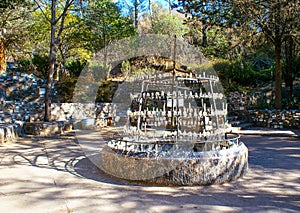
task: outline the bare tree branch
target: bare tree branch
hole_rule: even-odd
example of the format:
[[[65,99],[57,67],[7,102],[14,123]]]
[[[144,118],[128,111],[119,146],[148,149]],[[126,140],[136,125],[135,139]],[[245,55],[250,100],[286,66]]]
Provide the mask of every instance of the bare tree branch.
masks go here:
[[[69,8],[74,2],[76,0],[67,0],[65,5],[64,8],[63,12],[61,14],[56,20],[57,23],[62,17],[66,16],[66,14]]]
[[[47,16],[45,12],[42,8],[40,4],[37,0],[34,0],[34,2],[35,2],[37,6],[40,10],[48,22],[51,23],[51,19]]]

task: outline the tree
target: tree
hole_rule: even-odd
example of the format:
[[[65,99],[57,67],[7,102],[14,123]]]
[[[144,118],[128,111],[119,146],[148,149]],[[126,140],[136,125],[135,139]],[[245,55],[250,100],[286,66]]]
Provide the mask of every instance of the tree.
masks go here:
[[[210,27],[214,26],[223,27],[229,27],[232,25],[232,21],[231,17],[233,16],[234,12],[230,6],[230,0],[178,0],[178,4],[174,6],[176,6],[179,12],[185,14],[188,18],[188,22],[196,19],[200,28],[201,26],[201,33],[202,37],[201,42],[201,46],[205,47],[208,45],[207,36],[207,31]],[[200,21],[200,26],[199,24]]]
[[[123,38],[128,36],[135,35],[136,31],[132,24],[132,20],[126,17],[123,17],[117,5],[109,0],[105,0],[101,1],[93,1],[89,3],[83,16],[83,21],[85,24],[85,28],[81,29],[86,31],[87,38],[86,39],[89,43],[89,50],[90,48],[94,53],[107,45],[113,41],[119,40]]]
[[[297,55],[297,53],[299,57],[299,52],[300,31],[299,33],[300,27],[300,20],[299,7],[298,10],[291,10],[289,11],[291,20],[295,20],[294,21],[288,22],[288,26],[286,27],[290,30],[289,32],[286,36],[284,40],[284,46],[285,64],[285,68],[283,71],[283,75],[285,83],[285,86],[290,88],[290,96],[294,96],[293,81],[294,81],[296,76],[300,69],[297,65],[296,63]]]
[[[296,49],[297,44],[295,40],[292,36],[288,36],[284,42],[284,46],[285,62],[285,67],[283,71],[283,77],[285,84],[286,87],[289,87],[290,92],[290,96],[294,96],[293,82],[295,78],[296,70],[297,68],[295,63],[296,55]]]
[[[77,15],[79,14],[72,11],[68,11],[66,16],[64,25],[64,29],[60,37],[60,42],[57,47],[56,63],[57,73],[56,77],[66,77],[70,75],[69,71],[66,69],[67,65],[66,64],[74,60],[85,60],[89,59],[92,55],[91,51],[87,48],[90,41],[83,39],[88,32],[85,29],[85,24],[82,19]],[[46,39],[50,33],[50,24],[48,20],[40,10],[36,10],[33,14],[33,18],[34,24],[30,29],[30,34],[33,39],[29,42],[28,46],[31,46],[33,49],[34,55],[41,55],[39,56],[49,55],[48,45],[49,41]],[[44,9],[44,13],[50,16],[51,12],[49,7]],[[58,8],[57,11],[61,13],[62,8]]]
[[[300,2],[297,0],[259,0],[261,1],[253,0],[237,0],[232,2],[233,7],[236,11],[238,15],[238,19],[243,23],[247,23],[244,25],[249,28],[258,33],[263,33],[266,37],[274,46],[274,58],[276,70],[275,93],[275,107],[279,109],[282,107],[282,65],[281,61],[282,57],[282,46],[284,41],[290,36],[296,38],[299,33],[299,16]]]
[[[7,51],[13,49],[20,50],[22,49],[22,45],[26,37],[27,29],[30,25],[30,17],[31,5],[27,1],[15,0],[9,0],[11,1],[5,0],[7,1],[1,1],[0,6],[0,70],[6,70],[6,59]]]
[[[162,14],[157,14],[153,17],[152,32],[156,34],[164,34],[173,36],[174,35],[181,37],[188,32],[188,28],[187,26],[183,24],[183,20],[182,20],[176,16],[174,16],[168,13],[160,13]]]
[[[5,70],[6,70],[6,53],[5,49],[4,38],[3,40],[5,33],[5,29],[2,29],[0,33],[0,71]]]
[[[74,5],[75,0],[67,0],[63,1],[57,0],[51,0],[51,14],[49,18],[46,13],[46,9],[48,5],[47,1],[38,0],[34,0],[37,6],[41,11],[50,24],[50,36],[49,65],[49,69],[47,81],[46,85],[45,104],[45,112],[44,121],[50,121],[51,117],[51,105],[52,93],[53,77],[55,72],[55,68],[57,49],[61,41],[61,35],[64,29],[65,20],[67,15],[68,10]],[[61,9],[58,15],[57,12],[58,4]]]
[[[125,13],[129,14],[131,17],[134,23],[135,28],[138,29],[139,23],[139,15],[147,10],[147,5],[148,3],[148,8],[151,12],[151,0],[120,0],[119,3],[119,4],[123,11],[125,10]]]

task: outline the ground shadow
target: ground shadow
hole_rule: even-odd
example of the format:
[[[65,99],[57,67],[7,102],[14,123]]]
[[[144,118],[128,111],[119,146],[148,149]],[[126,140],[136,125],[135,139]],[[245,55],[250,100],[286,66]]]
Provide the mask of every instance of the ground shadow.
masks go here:
[[[7,173],[7,178],[2,178],[3,183],[0,192],[1,199],[16,200],[14,195],[21,199],[20,194],[26,194],[26,200],[23,199],[24,205],[30,201],[31,206],[39,206],[42,200],[48,203],[53,201],[53,206],[63,200],[79,204],[73,210],[85,212],[88,204],[89,209],[97,209],[101,211],[104,205],[115,209],[129,211],[174,212],[220,212],[221,209],[230,212],[253,212],[257,211],[290,212],[299,212],[300,208],[299,203],[300,196],[299,191],[299,151],[300,145],[299,140],[291,138],[256,136],[242,136],[242,141],[249,147],[249,170],[244,177],[232,182],[221,185],[217,185],[193,187],[153,187],[130,182],[112,177],[103,172],[87,158],[74,137],[42,138],[26,142],[25,139],[19,143],[0,148],[0,152],[4,157],[0,168]],[[11,176],[11,168],[20,169],[20,176]],[[36,174],[23,174],[25,171],[36,171]],[[5,190],[9,186],[13,191]]]
[[[137,185],[139,184],[120,179],[107,174],[100,169],[92,162],[86,157],[83,158],[78,160],[74,159],[74,165],[72,165],[73,169],[73,171],[68,170],[70,171],[69,172],[75,175],[78,175],[85,178],[104,183],[112,184],[117,185],[127,185],[125,186],[132,185]]]

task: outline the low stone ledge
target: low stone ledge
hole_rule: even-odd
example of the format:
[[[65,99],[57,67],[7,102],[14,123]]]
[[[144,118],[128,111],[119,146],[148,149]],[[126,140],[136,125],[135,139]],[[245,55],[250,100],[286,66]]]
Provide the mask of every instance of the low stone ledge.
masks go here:
[[[28,135],[47,136],[55,135],[64,133],[64,129],[65,125],[64,122],[60,121],[56,121],[54,122],[25,122],[23,127],[24,131],[24,134]],[[70,128],[69,126],[68,128]]]
[[[285,129],[283,128],[300,130],[300,110],[271,110],[265,109],[267,110],[246,110],[242,112],[235,112],[237,119],[242,120],[244,120],[251,123],[255,126],[260,127],[265,127],[277,129]]]
[[[11,124],[0,124],[0,144],[8,143],[13,142],[18,138],[18,133],[19,129],[18,126]]]

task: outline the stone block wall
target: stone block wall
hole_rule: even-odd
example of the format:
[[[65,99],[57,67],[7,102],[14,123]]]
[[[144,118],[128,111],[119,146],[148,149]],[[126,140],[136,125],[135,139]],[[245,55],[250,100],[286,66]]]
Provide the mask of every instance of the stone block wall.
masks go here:
[[[43,101],[44,97],[44,93],[43,92],[45,88],[45,80],[39,78],[33,74],[21,73],[22,72],[12,71],[9,70],[5,72],[0,74],[0,82],[1,86],[2,93],[6,93],[1,95],[2,99],[9,101],[21,101],[19,102],[25,101],[30,102],[35,101],[35,102],[39,101]]]
[[[237,92],[232,92],[227,96],[228,110],[229,112],[234,111],[241,111],[249,109],[253,109],[256,105],[257,106],[259,102],[263,99],[263,100],[267,100],[267,98],[261,94],[257,93],[253,94],[248,94],[245,92],[239,92],[235,91]]]
[[[300,129],[300,109],[288,110],[272,110],[266,109],[262,110],[254,109],[258,104],[258,102],[263,102],[262,99],[266,99],[263,101],[267,102],[267,98],[258,93],[251,95],[244,92],[241,93],[237,92],[233,92],[229,94],[227,102],[228,102],[228,107],[229,115],[233,115],[238,116],[238,119],[247,121],[251,123],[255,126],[274,128],[283,128]]]
[[[300,131],[300,110],[248,110],[247,113],[248,121],[252,123],[256,126],[265,127],[276,128],[280,128],[280,129],[284,128],[299,129]]]
[[[95,119],[95,127],[101,127],[112,124],[112,120],[114,119],[115,115],[114,105],[109,103],[96,104],[85,104],[63,103],[52,103],[51,108],[51,114],[53,122],[47,123],[43,122],[44,114],[44,103],[38,102],[30,102],[8,101],[2,101],[0,104],[0,123],[8,125],[12,124],[16,126],[16,130],[21,136],[23,133],[31,135],[44,135],[59,134],[66,130],[71,130],[73,123],[79,123],[81,128],[81,121],[86,118],[90,118]]]
[[[26,122],[25,124],[24,122],[23,130],[26,135],[31,135],[48,136],[58,134],[62,134],[64,131],[64,122],[33,122],[35,123]]]

